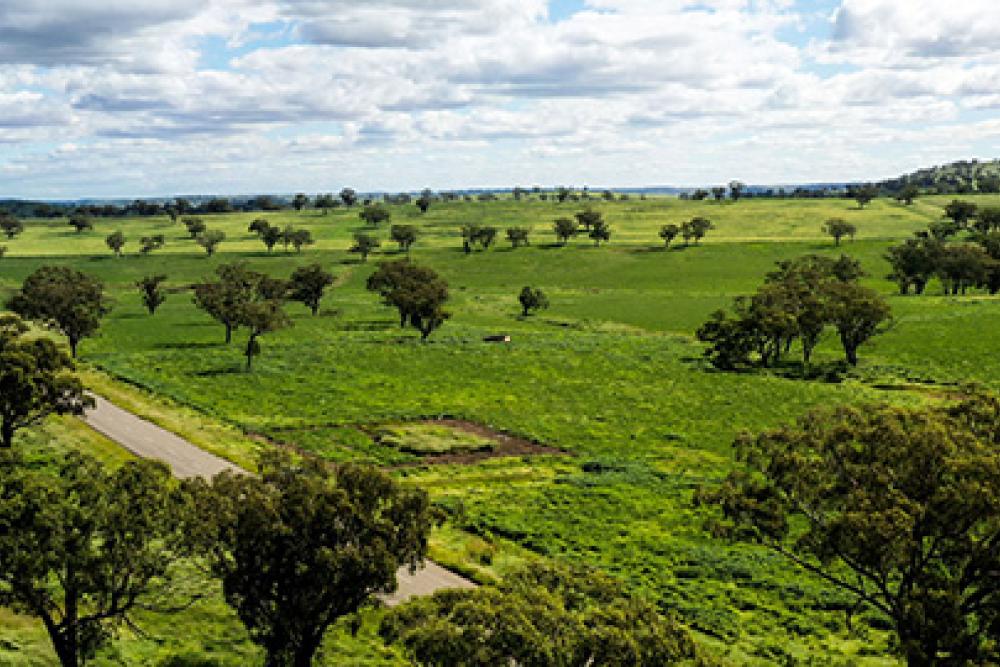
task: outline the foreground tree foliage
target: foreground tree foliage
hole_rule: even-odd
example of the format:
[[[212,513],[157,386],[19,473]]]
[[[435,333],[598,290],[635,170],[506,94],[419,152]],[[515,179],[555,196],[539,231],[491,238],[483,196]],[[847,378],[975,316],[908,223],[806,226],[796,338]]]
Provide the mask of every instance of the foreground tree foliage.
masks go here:
[[[72,356],[76,357],[79,342],[84,338],[94,335],[100,326],[101,318],[111,310],[105,295],[103,284],[96,278],[64,266],[43,266],[26,278],[21,289],[6,303],[9,309],[25,318],[57,330],[68,338]]]
[[[881,406],[815,411],[794,425],[736,441],[738,457],[749,470],[733,472],[719,488],[699,491],[698,501],[721,506],[723,520],[713,528],[722,535],[762,543],[857,599],[859,610],[869,606],[892,621],[899,651],[911,666],[994,664],[1000,659],[1000,578],[996,569],[1000,552],[1000,401],[994,396],[974,395],[953,406],[918,409]]]
[[[74,367],[69,357],[51,340],[28,336],[29,328],[16,315],[0,315],[0,448],[11,449],[16,431],[36,425],[52,414],[82,414],[85,408],[93,405],[93,399],[87,396],[79,379],[72,374]]]
[[[404,328],[408,324],[419,330],[423,341],[451,316],[443,308],[449,297],[447,283],[430,268],[420,266],[404,259],[381,264],[376,272],[371,275],[367,282],[367,289],[379,293],[384,303],[397,309],[400,319],[400,326]]]
[[[445,590],[427,598],[418,598],[387,614],[379,631],[388,641],[401,643],[416,664],[437,667],[491,667],[495,665],[530,665],[538,667],[635,666],[663,666],[696,659],[695,645],[687,631],[670,618],[662,616],[652,604],[626,595],[620,583],[600,573],[583,569],[570,570],[535,564],[531,568],[508,575],[500,585],[470,590]]]
[[[77,453],[68,454],[55,473],[33,470],[12,453],[0,453],[0,603],[41,620],[63,667],[81,666],[110,638],[116,626],[130,622],[129,613],[138,608],[151,609],[151,600],[170,586],[171,566],[187,554],[184,528],[189,505],[164,464],[147,461],[128,462],[113,472],[93,459]]]
[[[375,468],[348,465],[332,470],[323,463],[312,461],[295,463],[286,455],[273,451],[262,460],[258,477],[223,474],[215,478],[211,487],[200,481],[192,484],[203,514],[217,519],[201,533],[214,571],[222,580],[224,595],[248,629],[251,639],[265,649],[267,667],[309,667],[328,627],[371,601],[374,595],[395,591],[397,569],[402,566],[416,567],[424,558],[433,517],[425,491],[402,486]]]

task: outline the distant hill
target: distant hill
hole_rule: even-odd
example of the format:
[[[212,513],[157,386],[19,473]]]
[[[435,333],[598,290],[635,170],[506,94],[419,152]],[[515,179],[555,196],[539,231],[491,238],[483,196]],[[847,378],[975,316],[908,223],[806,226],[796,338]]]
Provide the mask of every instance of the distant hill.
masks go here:
[[[916,185],[922,192],[946,194],[1000,193],[1000,160],[985,161],[974,160],[954,162],[944,165],[927,168],[878,184],[882,189],[891,193],[900,191],[906,185]]]

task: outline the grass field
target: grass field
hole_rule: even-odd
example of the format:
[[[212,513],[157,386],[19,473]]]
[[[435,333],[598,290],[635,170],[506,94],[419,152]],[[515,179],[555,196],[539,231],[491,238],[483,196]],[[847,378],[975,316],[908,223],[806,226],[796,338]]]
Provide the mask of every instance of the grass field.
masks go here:
[[[382,228],[383,248],[364,265],[347,252],[353,232],[364,228],[354,211],[265,214],[272,223],[308,228],[319,241],[300,255],[276,250],[271,256],[245,227],[257,214],[205,216],[208,227],[228,234],[217,256],[210,259],[169,220],[97,220],[97,230],[77,234],[62,221],[30,221],[0,262],[0,291],[7,293],[41,264],[68,264],[103,278],[116,304],[98,337],[82,343],[81,355],[93,388],[244,466],[271,439],[334,461],[363,460],[383,465],[412,464],[419,452],[482,444],[431,430],[406,431],[409,422],[443,418],[463,419],[562,450],[570,456],[495,458],[473,464],[399,467],[399,478],[424,487],[453,514],[451,522],[434,537],[433,556],[463,571],[488,578],[529,557],[585,562],[606,569],[681,616],[711,650],[738,663],[891,664],[879,618],[847,632],[842,597],[765,551],[712,540],[702,528],[705,516],[691,507],[692,489],[721,478],[733,465],[730,446],[736,434],[788,422],[811,406],[873,400],[928,401],[940,386],[969,381],[1000,386],[994,331],[1000,323],[1000,300],[982,296],[943,297],[935,284],[924,297],[897,297],[886,275],[885,248],[938,218],[949,198],[925,197],[909,208],[883,199],[860,211],[848,200],[751,200],[726,205],[661,198],[594,204],[612,224],[612,243],[597,249],[584,237],[554,248],[550,222],[583,206],[541,201],[437,204],[423,217],[412,207],[393,207],[393,222],[416,224],[423,232],[411,256],[441,273],[451,285],[453,318],[424,345],[363,287],[378,260],[397,256]],[[755,289],[774,262],[808,253],[840,254],[856,256],[870,275],[864,282],[888,294],[896,318],[892,329],[862,350],[862,365],[841,382],[808,382],[783,373],[722,374],[707,369],[691,333],[712,311]],[[243,372],[239,332],[233,345],[223,345],[223,329],[195,308],[184,288],[237,258],[274,275],[288,275],[295,266],[318,261],[339,277],[318,318],[292,303],[293,328],[262,338],[263,352],[251,374]],[[156,659],[174,652],[205,652],[233,665],[253,653],[232,617],[217,600],[183,620],[183,633],[174,632],[174,619],[145,619],[162,643],[124,637],[105,658],[107,664]],[[0,621],[0,663],[44,664],[44,638],[31,622]],[[491,250],[464,255],[458,229],[468,222],[488,225],[533,227],[532,247],[511,250],[502,240]],[[334,632],[325,655],[334,664],[392,664],[399,656],[377,644],[369,623],[358,640]],[[701,245],[664,250],[656,234],[661,225],[696,216],[710,217],[717,227]],[[54,439],[95,450],[114,461],[113,447],[62,421],[24,439],[27,447]],[[163,273],[174,291],[156,316],[147,316],[132,284],[142,276]],[[520,319],[516,295],[524,284],[542,288],[550,297],[551,309]],[[860,229],[856,239],[837,248],[819,229],[831,216],[847,218]],[[168,245],[147,258],[135,255],[138,237],[164,233]],[[102,239],[119,228],[130,241],[125,258],[113,258]],[[840,354],[832,335],[819,346],[817,362],[833,362]],[[487,344],[481,338],[498,332],[512,335],[510,345]],[[388,428],[389,439],[371,438]]]

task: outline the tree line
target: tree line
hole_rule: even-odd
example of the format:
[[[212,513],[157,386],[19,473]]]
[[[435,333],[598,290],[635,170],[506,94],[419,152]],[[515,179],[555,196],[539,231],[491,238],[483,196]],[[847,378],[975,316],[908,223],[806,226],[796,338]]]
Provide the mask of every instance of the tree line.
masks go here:
[[[915,233],[914,237],[890,248],[886,256],[892,268],[887,278],[896,283],[901,294],[923,294],[929,282],[935,277],[939,280],[946,295],[964,295],[971,289],[983,289],[994,295],[1000,292],[1000,207],[978,207],[970,202],[955,200],[945,208],[946,219],[931,223],[927,229]]]

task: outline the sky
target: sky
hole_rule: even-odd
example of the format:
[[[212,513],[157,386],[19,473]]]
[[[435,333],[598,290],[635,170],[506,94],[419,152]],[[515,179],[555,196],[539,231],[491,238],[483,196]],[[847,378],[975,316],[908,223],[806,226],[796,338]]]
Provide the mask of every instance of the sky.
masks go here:
[[[875,180],[954,160],[1000,157],[1000,6],[996,0],[324,0],[1,0],[0,5],[0,196],[44,199],[337,191],[347,185],[363,191],[571,185],[581,187],[706,186],[738,179],[754,185]]]

